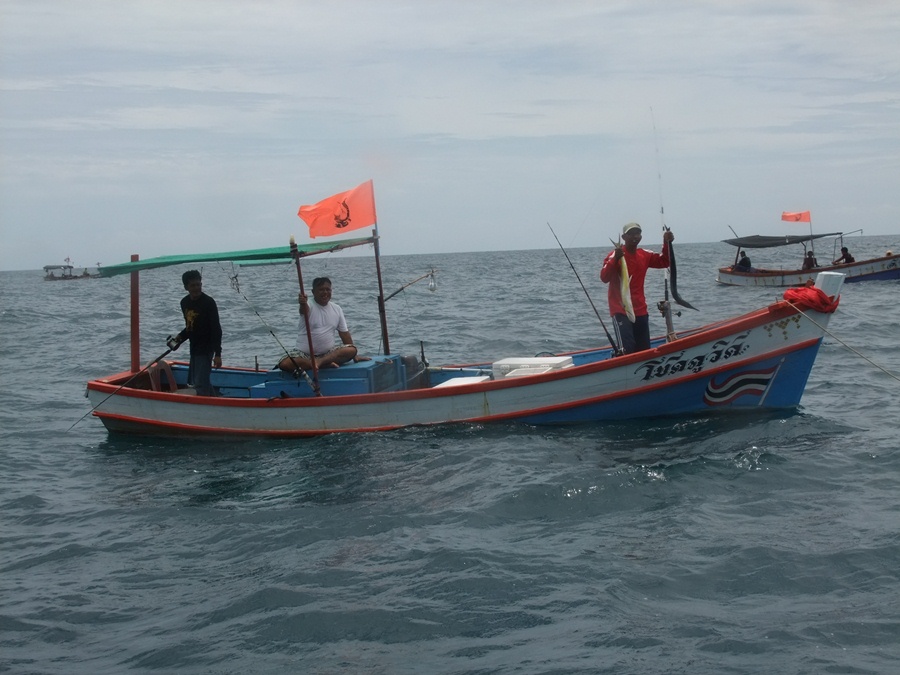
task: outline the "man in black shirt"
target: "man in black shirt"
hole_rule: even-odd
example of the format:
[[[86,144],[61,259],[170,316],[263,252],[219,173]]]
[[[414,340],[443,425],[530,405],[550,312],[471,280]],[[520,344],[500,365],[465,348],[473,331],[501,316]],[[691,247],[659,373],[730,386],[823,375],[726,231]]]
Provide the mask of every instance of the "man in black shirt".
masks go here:
[[[180,302],[185,321],[185,328],[174,338],[170,338],[167,344],[174,350],[185,340],[190,340],[190,363],[188,381],[200,396],[213,396],[218,395],[210,383],[212,367],[220,368],[222,364],[221,352],[222,331],[216,301],[202,291],[202,277],[198,270],[189,270],[182,275],[183,286],[189,292]]]
[[[841,256],[832,262],[833,265],[843,264],[847,264],[855,262],[854,257],[850,253],[847,247],[841,247]]]

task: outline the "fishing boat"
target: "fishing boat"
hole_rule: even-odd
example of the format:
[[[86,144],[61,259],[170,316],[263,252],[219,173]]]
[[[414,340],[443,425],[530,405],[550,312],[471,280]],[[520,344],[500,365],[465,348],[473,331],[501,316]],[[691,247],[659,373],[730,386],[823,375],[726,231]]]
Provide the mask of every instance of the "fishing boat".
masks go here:
[[[92,274],[87,268],[83,268],[80,272],[76,273],[75,268],[71,263],[70,258],[65,258],[65,265],[56,264],[44,266],[44,280],[51,281],[84,279],[99,277],[99,274]]]
[[[843,275],[821,272],[814,287],[787,289],[782,300],[734,318],[654,339],[650,350],[619,356],[614,345],[556,354],[508,354],[486,363],[429,365],[424,355],[397,355],[390,352],[376,230],[368,237],[333,242],[194,256],[170,256],[103,267],[101,275],[132,274],[131,369],[88,381],[87,391],[92,413],[110,432],[187,437],[308,437],[335,433],[388,431],[417,425],[480,424],[515,421],[528,425],[559,425],[730,410],[784,409],[798,406],[832,312],[837,308]],[[312,387],[309,376],[251,367],[224,367],[213,370],[212,383],[219,396],[198,396],[188,384],[188,363],[165,359],[169,351],[140,368],[138,275],[143,271],[173,264],[218,261],[254,263],[294,260],[299,270],[304,257],[363,245],[374,245],[383,353],[365,361],[317,371]]]
[[[840,237],[842,233],[829,234],[770,236],[757,235],[723,240],[723,242],[738,248],[733,265],[718,268],[717,282],[724,285],[778,287],[801,286],[813,282],[819,272],[835,272],[844,275],[846,282],[850,282],[900,279],[900,257],[890,254],[876,258],[835,265],[830,264],[809,269],[777,269],[758,267],[743,268],[738,265],[738,256],[743,249],[758,249],[797,245],[802,245],[804,254],[796,258],[803,259],[806,255],[806,244],[812,240],[824,237]]]
[[[782,221],[810,223],[809,235],[792,235],[770,236],[757,235],[742,237],[737,236],[722,241],[737,248],[732,265],[719,267],[716,282],[726,285],[742,286],[787,287],[801,286],[812,283],[819,272],[836,272],[844,275],[845,281],[850,282],[900,279],[900,260],[889,251],[882,257],[836,264],[839,258],[837,254],[839,248],[843,249],[843,238],[845,234],[841,232],[813,234],[810,212],[782,212]],[[826,265],[807,266],[803,265],[777,268],[741,265],[741,259],[745,249],[768,249],[789,246],[801,246],[803,253],[796,256],[795,260],[816,262],[812,242],[826,237],[834,237],[833,252]],[[857,230],[847,234],[853,234],[862,230]]]

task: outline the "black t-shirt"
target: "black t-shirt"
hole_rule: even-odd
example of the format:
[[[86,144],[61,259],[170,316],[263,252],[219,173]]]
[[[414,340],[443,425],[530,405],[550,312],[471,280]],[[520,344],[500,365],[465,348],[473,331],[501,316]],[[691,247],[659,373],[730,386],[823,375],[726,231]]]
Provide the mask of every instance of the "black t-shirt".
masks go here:
[[[196,354],[214,352],[216,356],[221,356],[221,349],[222,331],[216,302],[208,295],[202,293],[195,301],[188,295],[181,299],[181,307],[185,320],[185,328],[181,333],[182,337],[190,340],[190,354]]]

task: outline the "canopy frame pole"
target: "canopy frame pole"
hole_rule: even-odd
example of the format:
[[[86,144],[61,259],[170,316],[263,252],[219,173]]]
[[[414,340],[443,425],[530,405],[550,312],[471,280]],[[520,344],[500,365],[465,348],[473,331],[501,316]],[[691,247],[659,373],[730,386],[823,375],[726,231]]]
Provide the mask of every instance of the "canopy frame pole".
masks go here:
[[[386,302],[384,292],[382,274],[380,260],[380,250],[377,220],[373,231],[374,255],[379,292],[378,295],[378,308],[384,351],[384,355],[390,355],[389,337],[386,316]]]
[[[140,366],[140,303],[139,280],[139,273],[137,270],[130,273],[130,353],[130,372],[135,373],[139,372]],[[136,254],[131,254],[131,262],[137,262],[140,257]]]

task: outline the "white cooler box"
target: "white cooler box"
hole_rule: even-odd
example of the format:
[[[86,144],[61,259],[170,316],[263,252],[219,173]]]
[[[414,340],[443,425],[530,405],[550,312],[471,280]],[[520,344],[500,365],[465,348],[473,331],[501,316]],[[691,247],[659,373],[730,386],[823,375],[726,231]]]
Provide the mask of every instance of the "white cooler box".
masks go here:
[[[492,363],[493,378],[497,380],[506,378],[540,374],[553,370],[559,370],[573,366],[573,359],[568,356],[557,356],[559,357],[508,358]]]

